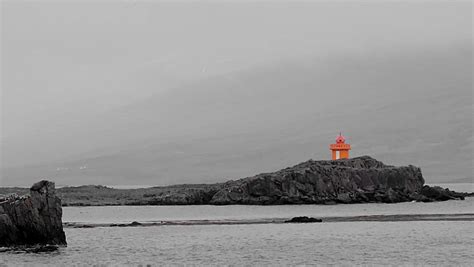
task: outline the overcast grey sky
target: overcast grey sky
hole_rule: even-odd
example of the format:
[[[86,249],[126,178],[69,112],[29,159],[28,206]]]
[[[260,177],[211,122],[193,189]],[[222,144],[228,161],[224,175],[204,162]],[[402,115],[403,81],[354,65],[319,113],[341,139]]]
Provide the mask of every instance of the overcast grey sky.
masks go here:
[[[415,55],[420,51],[455,51],[460,47],[471,47],[469,52],[472,56],[472,3],[468,1],[308,1],[301,2],[285,1],[234,2],[230,1],[169,1],[77,1],[56,2],[40,1],[2,1],[1,31],[2,151],[4,167],[26,165],[56,160],[88,152],[103,146],[115,146],[98,141],[82,142],[74,127],[89,128],[92,118],[144,101],[151,96],[157,98],[179,88],[200,89],[195,83],[256,69],[291,64],[304,64],[309,59],[320,59],[324,62],[344,58],[360,58],[410,52]],[[335,88],[319,88],[321,96],[330,95]],[[125,138],[129,142],[142,142],[141,137],[134,138]],[[189,93],[185,90],[173,97],[178,99]],[[191,104],[183,108],[193,111],[196,107]],[[471,89],[464,84],[460,85],[464,91]]]
[[[466,4],[453,5],[435,4],[428,6],[424,3],[378,4],[362,1],[349,4],[301,3],[282,2],[278,3],[201,3],[197,1],[174,3],[156,1],[92,2],[54,2],[42,1],[22,3],[15,1],[4,1],[2,5],[2,84],[6,127],[3,132],[7,137],[35,125],[35,117],[58,116],[67,110],[69,115],[107,110],[115,105],[126,104],[153,93],[168,90],[180,84],[205,77],[279,60],[314,55],[319,56],[335,51],[347,54],[359,53],[372,50],[379,53],[389,50],[399,50],[406,46],[441,46],[470,38],[468,23],[469,17],[464,16]]]

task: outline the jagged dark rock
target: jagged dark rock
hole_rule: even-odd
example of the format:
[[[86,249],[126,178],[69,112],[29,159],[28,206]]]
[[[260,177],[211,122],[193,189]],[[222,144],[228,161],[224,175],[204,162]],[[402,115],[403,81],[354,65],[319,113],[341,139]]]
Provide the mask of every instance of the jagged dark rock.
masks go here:
[[[56,196],[54,183],[49,181],[43,180],[33,185],[30,189],[30,194],[23,196],[11,195],[7,197],[0,197],[0,247],[8,247],[15,246],[22,247],[29,246],[33,248],[33,251],[43,251],[43,247],[49,250],[56,245],[66,245],[66,239],[62,224],[62,213],[61,200]]]
[[[368,156],[347,159],[314,161],[310,160],[276,172],[259,174],[254,176],[224,183],[210,184],[178,185],[136,189],[117,189],[101,186],[91,186],[67,187],[58,189],[58,194],[65,206],[141,205],[210,205],[244,204],[267,205],[292,204],[313,204],[364,203],[374,202],[383,203],[393,203],[409,201],[418,201],[422,202],[439,201],[454,199],[462,199],[470,194],[464,193],[459,193],[438,187],[426,186],[420,168],[411,165],[398,167],[387,165]]]
[[[322,219],[319,219],[311,217],[303,216],[299,216],[301,217],[294,217],[290,220],[285,221],[285,223],[307,223],[322,222]]]
[[[387,165],[368,156],[332,161],[316,161],[312,160],[272,173],[265,173],[251,177],[225,183],[222,187],[212,198],[210,204],[316,204],[349,203],[380,202],[391,203],[407,201],[417,199],[423,199],[422,192],[424,181],[420,168],[413,166],[396,167]]]
[[[121,190],[109,188],[85,187],[73,188],[63,188],[59,191],[63,200],[69,205],[194,205],[209,204],[216,205],[239,204],[271,205],[286,204],[312,204],[363,203],[373,202],[392,203],[408,201],[421,201],[426,202],[453,199],[463,199],[465,194],[424,185],[424,180],[420,168],[413,166],[406,166],[398,167],[387,165],[368,156],[349,159],[314,161],[310,160],[288,168],[272,173],[265,173],[250,177],[218,184],[180,185],[139,189]]]
[[[456,192],[448,189],[444,189],[438,186],[436,186],[432,187],[424,185],[421,191],[421,194],[427,198],[427,199],[423,201],[444,201],[448,200],[459,199],[464,200],[464,198],[466,194]]]

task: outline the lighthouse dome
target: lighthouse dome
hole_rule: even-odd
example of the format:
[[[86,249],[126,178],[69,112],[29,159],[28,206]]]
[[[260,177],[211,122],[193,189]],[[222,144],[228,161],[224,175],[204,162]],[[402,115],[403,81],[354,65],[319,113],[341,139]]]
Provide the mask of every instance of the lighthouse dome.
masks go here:
[[[338,134],[340,135],[336,138],[336,143],[339,144],[345,143],[345,138],[342,134]]]

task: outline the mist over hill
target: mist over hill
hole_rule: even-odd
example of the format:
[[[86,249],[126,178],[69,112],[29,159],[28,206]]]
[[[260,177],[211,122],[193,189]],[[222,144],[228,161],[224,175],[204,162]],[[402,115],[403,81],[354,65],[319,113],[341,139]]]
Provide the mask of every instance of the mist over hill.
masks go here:
[[[371,55],[366,54],[355,57],[324,57],[284,62],[217,76],[186,85],[110,112],[99,114],[85,124],[71,125],[69,130],[82,140],[101,145],[89,152],[64,160],[38,165],[4,169],[3,183],[10,185],[27,184],[43,176],[56,180],[59,185],[98,184],[125,184],[162,185],[181,183],[208,183],[249,176],[257,173],[274,170],[309,159],[325,159],[330,156],[328,146],[341,130],[353,147],[352,155],[370,155],[394,165],[413,164],[421,167],[427,182],[451,181],[472,176],[472,117],[471,48],[460,45],[453,49],[444,48]]]
[[[53,180],[59,185],[101,184],[106,185],[165,185],[183,183],[214,183],[281,169],[311,159],[329,159],[329,146],[341,130],[352,147],[351,156],[369,155],[388,164],[420,166],[427,182],[473,181],[472,4],[468,1],[335,1],[331,2],[311,1],[202,1],[198,4],[178,1],[63,2],[44,3],[7,1],[2,3],[1,44],[1,101],[0,186],[27,186],[41,178]]]

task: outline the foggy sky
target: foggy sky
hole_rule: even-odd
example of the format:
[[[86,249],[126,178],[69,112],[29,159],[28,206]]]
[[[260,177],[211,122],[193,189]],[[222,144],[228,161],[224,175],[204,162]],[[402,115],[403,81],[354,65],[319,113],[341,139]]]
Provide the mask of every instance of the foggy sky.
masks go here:
[[[85,141],[75,128],[87,129],[95,117],[115,112],[145,101],[150,97],[159,98],[173,92],[174,100],[189,96],[189,91],[210,89],[192,85],[217,77],[238,77],[237,73],[269,67],[304,64],[308,58],[329,62],[345,58],[360,58],[410,52],[414,55],[419,51],[454,51],[460,47],[472,47],[472,2],[445,1],[424,2],[386,1],[313,2],[269,1],[255,3],[181,1],[174,3],[157,1],[93,2],[29,2],[3,1],[1,26],[2,168],[40,164],[75,157],[116,146],[122,141],[108,143],[100,139],[89,138]],[[115,136],[130,143],[146,141],[140,136],[122,136],[119,131]],[[319,88],[319,97],[331,96],[337,88]],[[185,128],[187,136],[200,135],[201,131],[198,126]],[[191,113],[200,108],[192,103],[181,108]],[[465,93],[470,89],[472,106],[472,82],[471,89],[460,83],[460,92]],[[253,102],[267,102],[264,95],[258,96]],[[467,141],[472,148],[472,122],[464,122],[471,125],[471,138]],[[298,115],[288,108],[289,117]],[[175,114],[169,113],[170,120],[174,120]],[[377,102],[375,98],[367,102],[373,104]],[[319,66],[324,71],[325,63]]]

